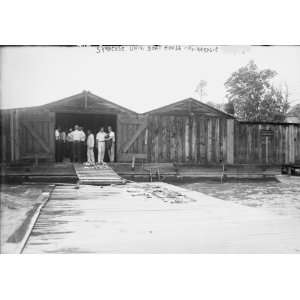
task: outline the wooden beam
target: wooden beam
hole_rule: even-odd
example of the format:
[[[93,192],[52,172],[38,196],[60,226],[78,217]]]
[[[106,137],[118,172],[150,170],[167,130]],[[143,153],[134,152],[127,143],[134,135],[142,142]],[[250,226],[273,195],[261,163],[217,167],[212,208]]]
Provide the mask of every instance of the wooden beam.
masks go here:
[[[136,161],[137,158],[138,159],[145,159],[146,161],[147,157],[147,154],[145,153],[120,153],[118,157],[118,161],[129,162],[131,162],[134,155]]]
[[[120,123],[127,124],[144,124],[146,120],[145,118],[140,119],[131,117],[123,116],[124,115],[119,115],[118,120]]]
[[[36,140],[44,150],[48,153],[50,152],[50,150],[48,146],[46,144],[42,139],[40,136],[34,129],[31,125],[31,124],[24,120],[23,119],[22,124],[28,131],[32,136],[32,137],[36,139]]]
[[[19,117],[19,112],[17,109],[15,112],[15,159],[18,160],[20,159],[20,134]]]
[[[211,162],[212,154],[212,119],[208,119],[207,124],[207,160],[209,164]]]
[[[14,113],[13,109],[10,113],[10,139],[11,155],[11,161],[14,161],[15,159],[15,145],[14,141],[15,143],[14,136]]]
[[[185,121],[184,129],[185,135],[185,146],[184,144],[185,150],[185,154],[184,161],[189,161],[190,159],[190,139],[189,128],[190,130],[189,125],[189,117],[187,117]]]
[[[228,119],[227,122],[227,147],[226,151],[227,155],[227,163],[229,164],[233,164],[234,162],[234,120],[232,119]]]
[[[127,152],[130,147],[135,141],[141,133],[145,130],[147,126],[147,122],[143,122],[145,123],[141,125],[137,130],[130,140],[125,144],[123,148],[123,152]]]

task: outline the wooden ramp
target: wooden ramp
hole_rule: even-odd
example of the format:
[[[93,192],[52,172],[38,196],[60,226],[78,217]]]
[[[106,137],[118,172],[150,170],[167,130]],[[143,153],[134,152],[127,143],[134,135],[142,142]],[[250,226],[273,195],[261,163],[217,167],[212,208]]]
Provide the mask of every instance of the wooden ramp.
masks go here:
[[[96,186],[82,185],[56,186],[42,210],[33,228],[22,253],[300,253],[300,219],[275,214],[263,209],[244,206],[214,198],[195,191],[191,191],[160,182],[161,183],[130,183],[126,185]]]
[[[111,167],[107,165],[101,166],[87,166],[80,164],[74,164],[74,168],[78,178],[80,184],[99,185],[121,184],[125,184],[126,180],[119,176]]]

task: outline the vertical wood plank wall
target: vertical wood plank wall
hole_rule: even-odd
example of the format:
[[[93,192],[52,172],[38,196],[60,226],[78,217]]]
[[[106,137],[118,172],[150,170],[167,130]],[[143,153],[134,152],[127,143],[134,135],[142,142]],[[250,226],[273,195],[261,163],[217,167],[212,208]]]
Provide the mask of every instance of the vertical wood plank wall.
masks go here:
[[[222,162],[229,164],[261,164],[276,165],[300,162],[300,124],[271,124],[245,122],[241,122],[231,119],[201,116],[202,115],[183,116],[161,115],[150,115],[148,121],[149,138],[148,139],[148,160],[151,162],[177,162],[205,164],[218,164]],[[271,132],[270,135],[263,135],[264,130]]]
[[[300,162],[300,124],[260,124],[245,122],[235,122],[235,139],[236,141],[234,151],[234,162],[237,164],[261,164],[276,165]],[[271,134],[265,136],[262,132],[265,130],[269,130]]]
[[[54,160],[54,128],[55,120],[54,113],[47,111],[43,111],[36,109],[22,111],[20,110],[10,110],[9,113],[4,115],[6,119],[8,115],[10,120],[6,120],[7,125],[4,125],[5,132],[5,139],[9,141],[9,155],[5,155],[7,160],[12,161],[17,161],[21,159],[33,159],[37,156],[49,160]],[[47,149],[47,152],[40,144],[34,136],[32,136],[24,124],[25,121],[30,126],[43,142]]]
[[[178,162],[204,164],[219,164],[221,161],[228,164],[259,164],[278,165],[292,163],[300,163],[300,124],[284,124],[240,122],[233,119],[228,119],[220,117],[212,117],[204,115],[169,115],[158,114],[148,116],[148,128],[134,141],[127,153],[146,153],[148,162]],[[25,111],[11,110],[1,114],[1,136],[2,146],[1,161],[9,161],[33,157],[39,155],[54,159],[54,134],[55,114],[48,111],[35,110]],[[134,134],[140,125],[136,118],[126,116],[129,122],[122,123],[119,116],[117,130],[117,153],[120,154],[123,146]],[[50,151],[46,153],[43,148],[21,123],[25,120],[30,123],[36,132],[49,147]],[[270,136],[261,133],[267,130],[271,132]]]
[[[140,127],[143,120],[143,118],[137,120],[136,116],[125,115],[119,114],[117,117],[117,130],[116,135],[117,157],[117,161],[131,161],[131,157],[124,156],[123,150],[124,146],[132,137]],[[129,148],[127,152],[130,153],[147,153],[147,144],[146,137],[148,141],[148,130],[144,130],[137,138]]]
[[[227,162],[228,158],[233,160],[233,145],[228,144],[234,142],[233,122],[235,121],[224,118],[208,117],[196,115],[187,116],[169,115],[150,115],[148,118],[148,161],[153,162],[187,162],[203,164],[218,164],[222,162]],[[229,139],[227,137],[228,133],[231,135]],[[227,128],[229,122],[229,132]]]

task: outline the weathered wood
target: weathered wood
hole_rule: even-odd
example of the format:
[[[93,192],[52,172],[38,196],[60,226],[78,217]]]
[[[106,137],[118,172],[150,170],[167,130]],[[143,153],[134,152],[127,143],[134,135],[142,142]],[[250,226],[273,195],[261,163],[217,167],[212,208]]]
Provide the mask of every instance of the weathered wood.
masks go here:
[[[227,122],[227,159],[227,163],[229,164],[233,164],[234,162],[234,125],[234,120],[228,119]]]
[[[127,162],[131,161],[133,156],[135,156],[136,159],[142,159],[147,160],[147,153],[123,153],[119,154],[120,158],[119,156],[120,161],[129,161]]]
[[[45,151],[49,153],[50,151],[49,147],[46,144],[43,140],[41,136],[37,133],[30,123],[24,120],[22,120],[22,124],[28,131],[32,136],[40,145]]]
[[[114,183],[115,184],[122,184],[125,182],[112,168],[107,165],[104,167],[99,168],[91,167],[86,167],[80,164],[74,164],[74,168],[80,184],[90,184],[105,185]]]
[[[14,111],[11,111],[10,116],[10,138],[11,144],[10,142],[11,150],[11,160],[14,161],[15,159],[15,145],[14,132],[15,134],[14,127]]]
[[[300,219],[281,216],[264,210],[236,204],[211,197],[201,193],[184,189],[163,183],[133,183],[125,186],[112,186],[100,188],[95,186],[81,186],[79,190],[72,186],[56,186],[35,224],[24,249],[24,253],[175,253],[296,253],[300,247],[299,234]],[[173,203],[176,193],[184,201],[184,205]]]
[[[207,141],[207,160],[210,164],[211,160],[212,154],[212,119],[208,119],[207,136],[208,140]]]
[[[190,144],[189,139],[190,138],[189,131],[190,129],[189,124],[189,120],[188,116],[185,120],[184,129],[185,130],[184,143],[185,156],[184,161],[189,161],[190,158],[189,153],[189,148]]]
[[[123,152],[125,152],[126,153],[130,147],[136,140],[140,135],[146,128],[148,123],[144,122],[133,135],[129,141],[124,145]]]

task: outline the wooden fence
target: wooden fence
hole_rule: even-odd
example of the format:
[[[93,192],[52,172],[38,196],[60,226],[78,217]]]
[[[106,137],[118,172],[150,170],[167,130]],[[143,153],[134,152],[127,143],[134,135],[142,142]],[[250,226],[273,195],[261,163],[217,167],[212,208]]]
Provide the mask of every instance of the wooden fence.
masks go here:
[[[234,162],[237,164],[264,164],[273,165],[286,164],[300,162],[300,124],[287,124],[281,123],[279,124],[271,123],[235,122],[234,131],[235,142],[234,145]]]

